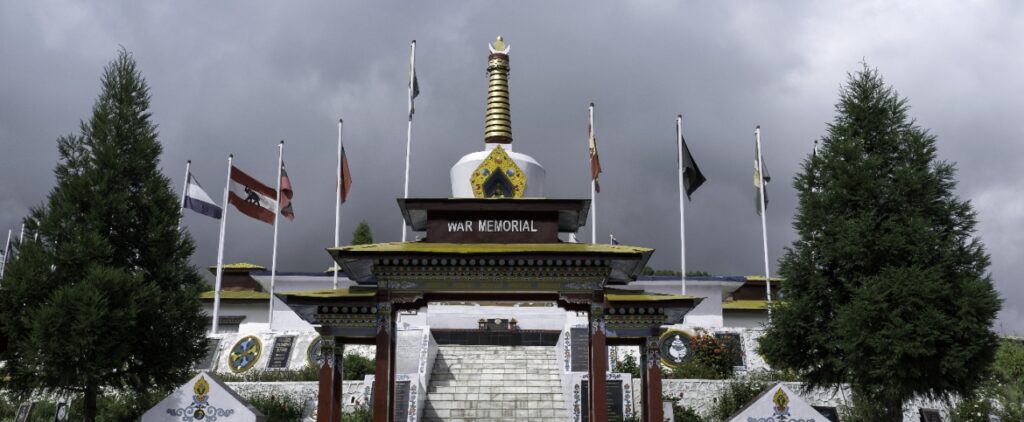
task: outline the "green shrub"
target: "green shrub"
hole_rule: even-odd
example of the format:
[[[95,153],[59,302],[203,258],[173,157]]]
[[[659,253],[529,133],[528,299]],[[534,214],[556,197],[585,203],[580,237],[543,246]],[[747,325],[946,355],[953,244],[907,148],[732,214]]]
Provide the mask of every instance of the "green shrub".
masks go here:
[[[307,365],[304,369],[298,370],[251,370],[237,374],[228,372],[217,373],[218,378],[225,382],[284,382],[319,381],[319,372],[317,368],[311,365]]]
[[[362,380],[365,375],[371,375],[375,373],[375,361],[357,354],[352,353],[345,355],[343,369],[343,379],[348,380]]]
[[[250,404],[266,416],[268,422],[292,422],[300,420],[306,401],[286,395],[276,396],[272,394],[257,393],[246,397]]]
[[[714,403],[707,415],[707,419],[713,421],[724,421],[737,412],[772,385],[763,381],[751,379],[742,379],[729,382],[719,395],[714,399]]]
[[[372,410],[366,405],[356,407],[353,411],[344,414],[342,419],[346,422],[372,422]]]
[[[637,360],[633,354],[626,354],[624,358],[620,361],[616,362],[613,372],[620,373],[627,373],[631,374],[633,378],[638,379],[640,378],[640,369]]]

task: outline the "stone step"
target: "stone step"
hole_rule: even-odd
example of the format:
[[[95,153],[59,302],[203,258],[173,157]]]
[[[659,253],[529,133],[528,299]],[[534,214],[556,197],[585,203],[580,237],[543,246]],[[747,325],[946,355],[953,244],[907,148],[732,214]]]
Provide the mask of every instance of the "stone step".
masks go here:
[[[456,421],[540,421],[565,420],[565,414],[559,369],[554,348],[546,346],[440,346],[438,355],[433,366],[423,414],[423,422]]]

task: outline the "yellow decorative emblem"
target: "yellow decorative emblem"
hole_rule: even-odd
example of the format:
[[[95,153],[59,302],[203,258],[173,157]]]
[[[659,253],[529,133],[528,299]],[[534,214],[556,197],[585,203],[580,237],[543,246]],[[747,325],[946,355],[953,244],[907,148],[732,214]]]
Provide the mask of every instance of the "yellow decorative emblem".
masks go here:
[[[470,181],[475,198],[522,198],[527,182],[526,176],[515,162],[511,159],[507,153],[500,145],[496,145],[492,151],[476,169],[470,177]]]
[[[783,390],[782,388],[779,388],[773,397],[773,403],[777,412],[783,412],[788,410],[789,399],[787,394]]]
[[[193,390],[195,393],[198,401],[203,402],[206,396],[209,391],[209,385],[204,376],[200,376],[199,380],[195,384]]]

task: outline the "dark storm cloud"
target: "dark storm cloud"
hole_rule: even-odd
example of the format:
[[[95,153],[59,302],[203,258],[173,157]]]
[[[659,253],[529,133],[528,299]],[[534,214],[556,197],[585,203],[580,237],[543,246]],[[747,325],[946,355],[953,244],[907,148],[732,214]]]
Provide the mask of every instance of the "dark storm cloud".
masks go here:
[[[1024,146],[1018,120],[1024,61],[1016,51],[1024,42],[1024,15],[1016,3],[891,5],[887,2],[762,4],[758,2],[718,4],[520,2],[512,3],[399,2],[290,4],[269,2],[110,2],[93,5],[58,1],[0,4],[0,226],[14,228],[30,206],[41,203],[52,184],[56,136],[76,131],[98,94],[101,70],[121,45],[133,52],[152,89],[154,119],[160,126],[164,169],[179,190],[186,158],[210,195],[220,198],[228,153],[235,153],[237,166],[272,183],[277,140],[286,139],[285,157],[295,189],[296,220],[281,225],[279,268],[288,271],[317,271],[330,265],[323,248],[332,244],[336,118],[345,118],[345,139],[355,181],[350,199],[342,209],[342,240],[347,241],[359,220],[368,220],[378,241],[398,240],[401,221],[394,199],[403,193],[408,41],[418,39],[417,69],[422,89],[413,130],[411,196],[449,196],[448,168],[461,156],[482,147],[486,43],[501,33],[511,43],[514,150],[532,155],[547,168],[547,197],[589,197],[585,105],[596,102],[596,130],[604,171],[598,200],[598,242],[613,232],[621,242],[655,247],[654,268],[676,268],[679,263],[677,192],[673,138],[675,114],[682,113],[688,146],[709,180],[687,204],[687,268],[721,274],[762,273],[760,228],[751,185],[753,126],[762,125],[765,155],[773,175],[768,236],[772,268],[794,236],[791,224],[797,200],[790,180],[831,119],[839,87],[864,59],[910,100],[912,117],[938,137],[940,157],[958,162],[959,196],[972,200],[980,217],[979,232],[992,256],[994,281],[1005,300],[1001,331],[1024,333],[1024,289],[1017,284],[1012,262],[1024,254],[1024,187],[1016,176]],[[270,264],[271,227],[230,212],[226,260]],[[217,222],[188,213],[184,221],[197,241],[196,265],[208,266],[215,260]],[[589,227],[579,237],[589,241]]]

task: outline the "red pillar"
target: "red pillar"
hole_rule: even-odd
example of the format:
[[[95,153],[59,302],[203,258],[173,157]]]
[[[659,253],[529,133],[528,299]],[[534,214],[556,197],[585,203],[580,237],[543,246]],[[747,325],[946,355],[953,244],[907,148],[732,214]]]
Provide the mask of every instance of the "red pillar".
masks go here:
[[[603,307],[599,305],[591,306],[590,319],[591,340],[590,345],[590,372],[589,377],[590,393],[590,421],[608,421],[607,408],[607,388],[606,384],[607,372],[607,352],[605,326],[603,316]]]
[[[645,358],[645,364],[643,381],[644,385],[643,391],[644,395],[643,399],[645,420],[649,421],[658,422],[663,421],[662,378],[662,374],[660,358],[660,352],[657,337],[649,337],[646,342],[644,354]]]
[[[336,352],[337,346],[333,337],[327,336],[321,336],[321,351],[322,360],[319,373],[319,387],[317,417],[317,422],[340,422],[342,409],[342,385],[343,373],[342,366],[343,362]]]
[[[373,406],[373,422],[388,422],[392,420],[392,387],[394,383],[393,364],[393,341],[392,337],[394,332],[393,320],[390,303],[379,301],[377,311],[377,325],[375,376]]]

